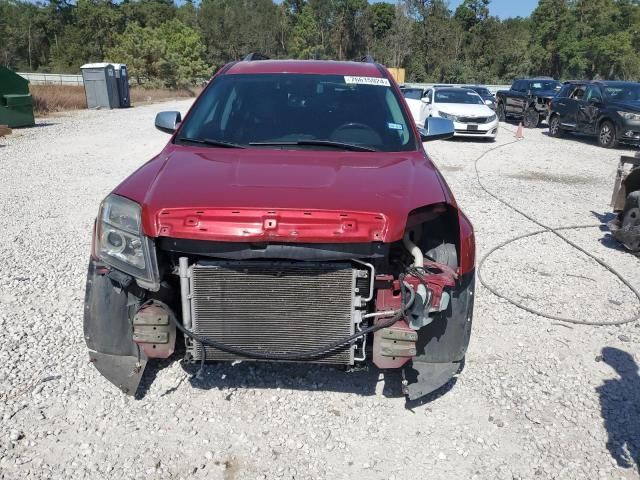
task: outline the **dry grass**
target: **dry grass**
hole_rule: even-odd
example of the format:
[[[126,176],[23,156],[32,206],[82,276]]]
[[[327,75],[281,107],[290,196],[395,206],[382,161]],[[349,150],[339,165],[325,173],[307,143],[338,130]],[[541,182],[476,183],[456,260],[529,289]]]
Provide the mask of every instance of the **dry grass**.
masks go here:
[[[56,85],[30,85],[30,90],[33,97],[34,105],[34,109],[36,116],[45,116],[52,113],[80,109],[86,109],[86,100],[83,86]],[[145,89],[137,87],[131,89],[130,93],[132,105],[151,103],[180,98],[191,98],[196,96],[201,90],[200,88],[171,90],[169,89]]]

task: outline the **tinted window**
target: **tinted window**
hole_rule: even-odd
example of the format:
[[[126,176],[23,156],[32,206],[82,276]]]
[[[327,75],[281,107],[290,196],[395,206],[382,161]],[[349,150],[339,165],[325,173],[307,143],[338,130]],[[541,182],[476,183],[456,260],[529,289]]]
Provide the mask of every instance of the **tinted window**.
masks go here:
[[[330,75],[269,74],[232,75],[217,76],[197,102],[182,127],[177,138],[178,143],[187,139],[218,141],[248,146],[253,143],[278,142],[289,144],[307,141],[323,141],[352,144],[384,151],[398,151],[415,149],[416,145],[410,125],[400,105],[398,97],[385,79],[351,78],[348,84],[344,76]],[[287,148],[306,148],[321,149],[329,147],[314,145],[287,145]],[[374,80],[387,84],[370,84]]]
[[[571,94],[574,89],[575,85],[570,84],[566,84],[561,87],[560,93],[559,91],[558,95],[559,97],[566,98],[570,97]]]
[[[584,100],[588,102],[594,100],[602,101],[602,93],[599,87],[598,86],[594,86],[592,85],[587,88]]]
[[[486,88],[482,87],[474,87],[470,89],[474,91],[477,93],[482,96],[492,96],[491,92]]]
[[[526,89],[526,82],[521,80],[517,80],[519,81],[514,82],[512,89],[512,90],[517,91],[525,91]]]
[[[401,90],[404,97],[408,99],[412,99],[419,100],[421,99],[423,95],[423,91],[422,89],[414,88],[405,88]]]
[[[640,101],[640,84],[626,84],[628,85],[605,86],[603,89],[605,98],[617,102],[636,102]]]
[[[445,90],[436,90],[435,95],[435,103],[446,103],[469,104],[484,104],[484,102],[478,94],[470,90],[462,89],[447,89]]]
[[[552,80],[544,81],[530,81],[529,88],[534,91],[549,91],[560,90],[561,86],[560,82]]]

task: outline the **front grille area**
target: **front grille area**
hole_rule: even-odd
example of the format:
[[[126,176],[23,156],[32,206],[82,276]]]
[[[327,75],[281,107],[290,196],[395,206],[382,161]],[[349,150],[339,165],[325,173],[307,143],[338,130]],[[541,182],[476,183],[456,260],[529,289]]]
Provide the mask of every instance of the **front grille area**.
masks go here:
[[[356,270],[348,263],[267,262],[255,261],[212,261],[195,263],[190,269],[190,290],[193,331],[202,336],[235,347],[258,352],[278,354],[310,351],[351,335],[354,331],[354,299],[356,284]],[[308,361],[316,363],[353,364],[353,348],[347,346]],[[246,359],[211,347],[205,347],[206,360],[227,360]],[[187,352],[196,360],[201,360],[202,350],[200,343],[187,343]]]
[[[458,117],[458,122],[461,123],[475,123],[480,124],[487,123],[489,119],[488,117]]]

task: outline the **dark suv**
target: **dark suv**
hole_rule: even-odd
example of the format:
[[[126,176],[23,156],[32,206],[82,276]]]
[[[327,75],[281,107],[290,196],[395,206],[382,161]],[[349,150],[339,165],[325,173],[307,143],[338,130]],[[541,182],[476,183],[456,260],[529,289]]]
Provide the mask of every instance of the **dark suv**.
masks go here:
[[[598,144],[608,149],[617,146],[620,142],[636,144],[640,143],[640,83],[612,81],[570,81],[564,83],[560,93],[551,101],[549,119],[549,134],[554,137],[561,137],[566,132],[574,132],[588,135],[597,136]]]

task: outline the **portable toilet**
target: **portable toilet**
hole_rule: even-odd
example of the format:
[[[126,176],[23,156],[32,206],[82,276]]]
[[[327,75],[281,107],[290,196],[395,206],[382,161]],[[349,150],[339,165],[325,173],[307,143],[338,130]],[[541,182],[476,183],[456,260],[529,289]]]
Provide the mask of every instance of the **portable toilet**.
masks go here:
[[[33,100],[29,92],[28,82],[25,78],[0,65],[0,125],[6,125],[9,127],[22,127],[35,125],[33,110]]]
[[[120,108],[127,108],[131,106],[130,99],[129,90],[129,86],[128,79],[129,81],[127,66],[126,64],[112,63],[115,71],[115,76],[118,89],[119,105]]]
[[[88,109],[100,107],[105,108],[119,108],[120,106],[117,81],[115,75],[115,69],[113,65],[108,63],[93,63],[86,64],[81,67]]]

